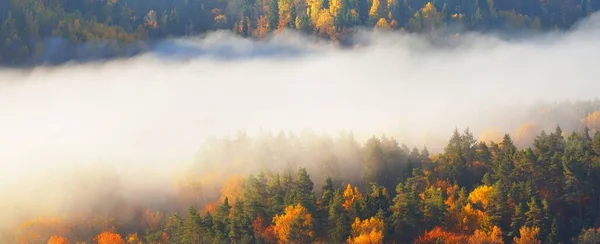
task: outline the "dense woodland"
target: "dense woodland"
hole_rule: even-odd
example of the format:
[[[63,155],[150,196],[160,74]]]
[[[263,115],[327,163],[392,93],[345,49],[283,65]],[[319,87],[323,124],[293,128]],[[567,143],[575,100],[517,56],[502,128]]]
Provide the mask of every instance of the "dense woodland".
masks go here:
[[[187,201],[197,203],[188,205],[185,213],[170,213],[137,206],[128,215],[121,211],[132,208],[126,203],[116,201],[113,210],[92,209],[93,216],[41,218],[23,223],[15,233],[14,242],[27,243],[320,243],[600,243],[600,130],[584,128],[567,134],[557,127],[553,131],[536,134],[531,147],[517,148],[508,133],[501,141],[477,141],[469,130],[453,132],[443,152],[431,155],[426,147],[410,149],[389,137],[373,137],[361,145],[348,133],[335,138],[313,134],[295,135],[282,133],[276,136],[262,136],[255,140],[242,133],[231,139],[213,139],[204,149],[213,153],[205,155],[196,170],[211,173],[182,186],[179,204]],[[206,196],[204,182],[226,178],[220,186],[220,196],[213,197],[218,200],[200,199]],[[282,166],[251,174],[236,174],[249,165],[258,168],[260,163]],[[101,195],[96,205],[106,207],[115,195]],[[312,161],[313,168],[297,167],[303,161]]]
[[[412,32],[425,32],[448,26],[458,29],[483,31],[499,29],[506,30],[534,30],[567,29],[577,21],[600,7],[599,0],[468,0],[386,0],[197,0],[2,0],[0,4],[0,64],[9,65],[37,64],[54,59],[67,60],[78,56],[131,55],[146,50],[150,40],[189,35],[197,35],[220,29],[231,30],[243,36],[260,38],[280,29],[293,29],[315,34],[327,39],[337,40],[359,28],[378,28]],[[89,47],[97,45],[103,46],[102,51],[92,51]]]

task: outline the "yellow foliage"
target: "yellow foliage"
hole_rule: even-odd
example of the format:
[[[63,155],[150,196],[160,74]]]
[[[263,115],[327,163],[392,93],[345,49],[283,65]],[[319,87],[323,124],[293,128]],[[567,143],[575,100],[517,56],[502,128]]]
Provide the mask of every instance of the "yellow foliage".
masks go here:
[[[51,239],[48,240],[48,244],[68,244],[70,243],[68,239],[57,235],[55,235],[49,238]]]
[[[460,13],[455,13],[451,16],[452,18],[453,19],[458,20],[462,20],[464,17],[464,15]]]
[[[342,7],[342,0],[330,0],[329,5],[330,3],[329,8],[330,14],[335,18],[339,13],[339,12]]]
[[[378,22],[376,23],[375,28],[377,29],[381,29],[390,30],[391,28],[389,24],[388,23],[385,18],[380,18]]]
[[[134,234],[129,234],[126,239],[126,240],[128,244],[142,244],[141,240],[139,238],[138,233],[132,233]]]
[[[343,205],[344,209],[348,210],[353,204],[356,201],[361,201],[362,199],[362,195],[358,188],[356,187],[352,188],[350,184],[348,184],[346,189],[345,189],[343,194],[344,198],[344,202]]]
[[[480,230],[476,230],[474,234],[468,238],[468,244],[503,244],[504,242],[502,238],[502,233],[500,228],[496,226],[493,226],[492,230],[489,232],[482,231]]]
[[[351,235],[347,241],[350,244],[370,244],[383,243],[383,233],[384,225],[383,221],[373,217],[362,221],[357,217],[352,225]]]
[[[493,187],[491,186],[483,185],[476,188],[469,194],[468,198],[470,202],[474,204],[480,202],[481,202],[484,210],[487,209],[489,202],[489,198],[492,192],[493,192]]]
[[[301,225],[297,227],[302,229],[296,231],[310,237],[314,237],[314,232],[312,229],[313,222],[311,214],[302,205],[298,204],[296,205],[291,205],[286,207],[284,213],[281,215],[276,215],[273,219],[274,227],[274,231],[279,240],[284,243],[288,243],[294,240],[290,240],[289,238],[291,231],[291,224],[299,220]]]
[[[595,130],[600,130],[600,110],[598,110],[588,115],[586,118],[582,119],[582,123],[589,128]]]
[[[316,22],[317,23],[320,17],[321,9],[323,4],[323,0],[308,0],[307,2],[308,6],[307,10],[307,14],[310,18],[310,23],[315,26],[317,26]]]
[[[334,20],[332,16],[329,11],[325,9],[321,9],[319,13],[318,18],[315,24],[315,26],[318,32],[321,36],[323,36],[327,35],[333,38],[335,37],[335,31]]]
[[[279,17],[278,29],[282,29],[286,27],[290,21],[294,21],[296,20],[291,20],[291,8],[292,0],[278,0],[278,4],[279,10],[278,9]]]
[[[488,216],[482,211],[478,209],[473,209],[471,204],[467,202],[467,205],[463,207],[459,217],[460,224],[463,230],[470,232],[480,228],[484,223],[488,222]]]
[[[423,27],[432,29],[441,25],[443,20],[440,12],[438,12],[434,5],[430,2],[429,2],[420,10],[423,22]]]
[[[537,239],[537,237],[539,233],[539,228],[537,227],[528,227],[524,226],[520,228],[519,233],[520,233],[519,237],[518,237],[513,238],[514,244],[539,244],[543,243],[541,241]]]
[[[382,17],[385,11],[383,7],[385,6],[381,6],[380,0],[373,0],[372,3],[372,5],[369,12],[369,17],[373,19],[378,19]]]

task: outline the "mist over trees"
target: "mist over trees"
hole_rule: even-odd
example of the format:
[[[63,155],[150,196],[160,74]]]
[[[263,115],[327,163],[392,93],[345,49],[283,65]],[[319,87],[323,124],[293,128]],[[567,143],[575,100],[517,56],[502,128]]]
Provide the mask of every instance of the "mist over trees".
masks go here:
[[[7,65],[39,64],[45,62],[64,62],[85,53],[83,59],[106,58],[117,56],[128,56],[148,50],[148,44],[153,40],[190,35],[199,35],[214,30],[230,30],[242,36],[261,38],[279,30],[290,29],[314,34],[325,39],[339,40],[361,28],[395,30],[409,32],[426,32],[450,26],[454,30],[548,30],[569,28],[578,20],[600,8],[600,2],[589,0],[578,1],[558,0],[499,1],[487,0],[464,1],[448,0],[439,1],[391,0],[387,1],[375,0],[162,0],[103,0],[81,1],[59,0],[44,1],[40,0],[7,0],[0,2],[0,64]]]
[[[240,132],[232,139],[216,139],[208,141],[196,167],[190,171],[196,181],[183,181],[179,190],[178,200],[169,202],[188,209],[179,213],[152,210],[143,206],[111,199],[117,212],[97,211],[66,217],[40,218],[25,222],[4,238],[10,243],[208,243],[525,243],[597,243],[600,203],[600,130],[584,128],[567,134],[560,127],[534,135],[532,147],[518,148],[507,133],[500,141],[477,141],[469,129],[452,131],[444,151],[431,154],[427,148],[410,148],[384,136],[371,138],[360,144],[347,132],[334,139],[309,133],[297,136],[280,132],[276,137],[267,133],[254,138]],[[220,194],[210,196],[211,186],[218,186]],[[261,163],[280,167],[260,167]],[[302,163],[311,161],[307,166],[318,168],[305,168]],[[248,171],[253,164],[256,170]]]

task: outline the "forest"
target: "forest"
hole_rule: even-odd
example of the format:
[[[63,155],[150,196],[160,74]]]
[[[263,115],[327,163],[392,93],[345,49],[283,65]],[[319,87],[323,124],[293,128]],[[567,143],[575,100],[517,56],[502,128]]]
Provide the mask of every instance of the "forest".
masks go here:
[[[128,56],[149,50],[153,40],[185,36],[198,36],[214,30],[230,30],[244,37],[263,38],[274,32],[289,29],[312,34],[329,40],[338,41],[360,29],[382,29],[421,33],[445,29],[455,33],[465,30],[484,32],[500,30],[511,32],[545,30],[565,30],[600,7],[600,0],[526,0],[522,1],[506,0],[499,1],[489,0],[389,0],[385,1],[377,0],[142,0],[0,0],[0,64],[7,66],[35,65],[68,61],[76,57],[91,58]],[[99,46],[103,47],[102,51],[92,51]]]
[[[9,243],[240,243],[600,243],[600,136],[600,111],[590,115],[592,130],[585,126],[568,134],[558,127],[549,132],[543,131],[534,136],[531,146],[518,148],[507,133],[498,141],[478,141],[469,129],[452,133],[443,152],[430,154],[427,147],[412,149],[387,136],[371,137],[362,145],[348,132],[336,138],[308,133],[298,135],[282,133],[275,136],[266,133],[254,138],[240,132],[231,139],[224,138],[208,141],[194,170],[197,175],[181,184],[178,196],[168,204],[183,206],[182,211],[166,212],[118,200],[114,190],[98,191],[98,201],[90,205],[89,212],[78,215],[40,217],[23,223],[4,238]],[[262,170],[244,174],[249,165]],[[106,185],[114,184],[117,180],[106,176]],[[218,194],[210,195],[211,187],[218,187]],[[259,165],[277,165],[281,167],[259,167]]]

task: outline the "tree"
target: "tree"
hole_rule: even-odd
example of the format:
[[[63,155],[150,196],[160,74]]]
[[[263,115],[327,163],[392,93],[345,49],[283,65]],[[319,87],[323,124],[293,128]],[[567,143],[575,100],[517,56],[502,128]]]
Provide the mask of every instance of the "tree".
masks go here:
[[[539,228],[537,227],[531,227],[523,226],[519,231],[519,237],[514,237],[513,241],[514,241],[515,244],[541,244],[542,242],[538,239],[537,238],[539,232]]]
[[[576,240],[576,243],[583,244],[593,244],[600,243],[600,228],[591,228],[589,229],[583,230],[579,235]]]
[[[268,19],[269,29],[271,31],[272,31],[276,30],[279,23],[279,11],[278,0],[271,0],[269,7]]]
[[[352,225],[351,236],[348,238],[347,243],[352,244],[362,244],[367,243],[372,244],[383,243],[383,237],[384,223],[382,220],[372,217],[362,221],[357,217]]]
[[[473,235],[469,237],[468,242],[468,244],[503,244],[504,242],[502,238],[502,232],[500,228],[496,226],[493,226],[492,230],[488,232],[483,231],[479,230],[476,230]]]
[[[314,237],[313,222],[312,215],[302,205],[298,204],[296,205],[291,205],[286,207],[284,213],[280,215],[276,215],[273,219],[274,226],[274,230],[279,240],[284,243],[303,243],[310,242]]]
[[[58,235],[55,235],[49,238],[51,239],[48,240],[48,244],[68,244],[70,243],[68,239]]]
[[[120,234],[112,232],[106,231],[99,234],[95,237],[96,242],[99,244],[125,244],[125,242],[122,238]]]
[[[392,212],[392,225],[394,228],[395,239],[405,242],[410,242],[422,229],[421,222],[423,218],[422,205],[420,198],[414,189],[404,184],[400,183],[396,189],[397,194],[393,201]]]
[[[380,18],[375,25],[375,27],[376,29],[391,30],[391,28],[390,26],[385,19],[386,18]]]

